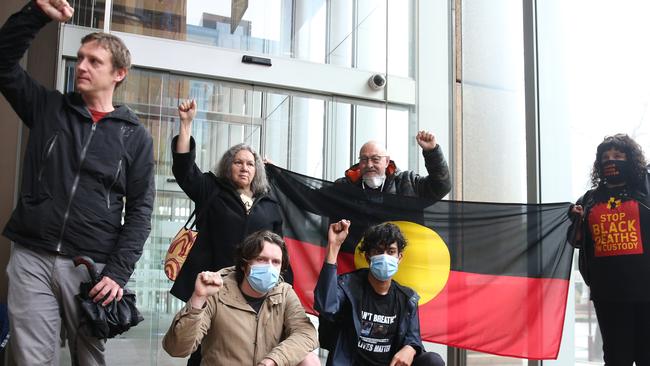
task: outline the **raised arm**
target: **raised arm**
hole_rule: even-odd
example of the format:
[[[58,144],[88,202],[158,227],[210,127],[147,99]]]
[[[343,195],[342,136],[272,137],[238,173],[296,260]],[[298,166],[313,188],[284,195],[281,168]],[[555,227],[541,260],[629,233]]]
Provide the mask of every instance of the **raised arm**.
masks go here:
[[[176,145],[175,153],[186,153],[190,152],[190,143],[192,123],[197,111],[197,105],[195,100],[185,100],[178,107],[180,123],[179,133]]]
[[[44,13],[50,18],[59,22],[64,23],[70,19],[74,15],[74,10],[69,4],[66,0],[35,0],[35,2]]]
[[[0,30],[0,91],[24,123],[30,128],[34,125],[36,116],[43,116],[48,95],[54,94],[60,97],[60,93],[48,90],[29,76],[19,63],[40,29],[53,19],[63,22],[67,21],[73,14],[73,10],[65,0],[38,0],[29,3],[10,17]]]
[[[193,202],[199,202],[209,194],[208,187],[213,187],[212,182],[206,182],[213,179],[210,173],[203,173],[195,163],[196,151],[196,147],[195,142],[191,135],[192,123],[197,111],[197,105],[195,100],[185,100],[178,107],[179,118],[180,122],[179,127],[179,135],[173,138],[172,143],[172,160],[173,158],[172,171],[177,183]]]
[[[337,281],[337,269],[336,262],[339,251],[348,234],[350,225],[350,221],[346,220],[330,224],[328,232],[328,243],[326,251],[326,258],[320,273],[316,287],[314,291],[314,308],[327,318],[333,319],[341,309],[344,296],[343,292],[339,289]]]
[[[444,155],[433,134],[426,131],[420,131],[416,136],[416,141],[422,149],[422,153],[424,158],[428,176],[422,177],[412,172],[409,177],[415,187],[418,196],[435,200],[440,200],[451,191],[451,180],[448,165],[444,157]]]
[[[163,339],[163,347],[167,353],[174,357],[185,357],[194,352],[210,328],[212,318],[216,309],[216,299],[214,296],[219,292],[223,285],[223,281],[220,272],[200,272],[195,281],[195,286],[194,291],[190,300],[187,304],[175,317],[169,329]]]
[[[343,243],[347,237],[349,232],[350,222],[349,220],[344,219],[334,223],[330,224],[328,231],[328,243],[326,251],[326,263],[336,265],[337,261],[338,254],[340,250]]]

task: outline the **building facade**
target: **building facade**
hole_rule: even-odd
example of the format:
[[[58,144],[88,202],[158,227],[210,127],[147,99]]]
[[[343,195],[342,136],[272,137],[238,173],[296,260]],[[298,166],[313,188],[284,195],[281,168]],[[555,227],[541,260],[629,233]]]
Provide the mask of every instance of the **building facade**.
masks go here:
[[[172,283],[164,276],[162,262],[170,240],[192,211],[193,205],[176,184],[171,173],[171,140],[178,130],[177,105],[185,98],[197,99],[198,111],[193,133],[197,143],[197,164],[204,170],[211,170],[227,147],[240,142],[248,143],[277,165],[310,176],[331,180],[341,176],[346,168],[356,161],[360,144],[371,139],[384,143],[400,168],[425,172],[423,161],[414,137],[419,129],[434,132],[452,169],[453,189],[448,198],[492,202],[550,202],[574,200],[584,187],[585,159],[574,157],[586,153],[570,143],[585,124],[571,113],[566,63],[554,56],[567,54],[561,31],[569,22],[559,16],[566,10],[563,2],[446,0],[72,0],[75,16],[67,25],[49,24],[39,35],[24,62],[25,67],[44,84],[65,92],[74,88],[74,63],[81,36],[98,29],[123,37],[133,55],[133,69],[114,97],[116,104],[128,104],[153,135],[156,166],[156,195],[152,231],[129,285],[136,293],[147,322],[108,344],[109,364],[183,365],[185,361],[172,359],[163,352],[159,344],[176,311],[183,305],[168,293]],[[585,297],[584,285],[578,277],[569,299],[560,359],[543,363],[550,365],[588,364],[599,358],[595,317]],[[0,218],[6,223],[17,193],[23,144],[28,133],[2,98],[0,132],[3,173],[0,184]],[[429,348],[446,356],[449,365],[496,364],[507,365],[541,364],[535,361],[502,358],[429,344]],[[21,1],[7,0],[0,5],[2,21],[25,4]],[[244,55],[269,59],[271,66],[241,62]],[[385,77],[386,87],[373,89],[367,81],[377,75]],[[0,245],[0,266],[7,265],[9,245]],[[604,130],[591,139],[584,150],[594,151],[598,136],[612,133]],[[6,302],[6,279],[0,276],[0,301]],[[640,123],[637,132],[648,133]]]

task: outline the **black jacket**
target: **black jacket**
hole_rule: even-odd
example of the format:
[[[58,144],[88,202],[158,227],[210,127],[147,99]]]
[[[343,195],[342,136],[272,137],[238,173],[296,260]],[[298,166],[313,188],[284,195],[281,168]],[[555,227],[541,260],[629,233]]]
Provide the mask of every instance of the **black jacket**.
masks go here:
[[[79,94],[71,93],[64,95],[55,90],[48,90],[30,77],[18,64],[36,34],[50,19],[32,2],[10,17],[0,31],[0,90],[30,131],[24,159],[20,196],[15,209],[3,232],[6,237],[25,246],[38,248],[68,256],[87,255],[97,262],[107,263],[101,275],[109,277],[123,287],[130,277],[150,231],[154,191],[154,167],[152,138],[133,112],[126,107],[118,107],[94,125],[89,111]],[[126,212],[122,223],[122,212],[126,203]]]
[[[218,178],[210,172],[203,173],[195,163],[195,140],[191,138],[189,153],[176,153],[177,136],[172,141],[173,164],[172,169],[177,182],[182,189],[195,204],[197,212],[201,212],[197,222],[198,236],[171,290],[173,295],[183,301],[188,301],[194,289],[194,283],[199,272],[207,270],[214,271],[234,265],[234,249],[247,235],[260,230],[270,230],[282,236],[282,220],[277,203],[267,195],[255,196],[249,215],[235,188],[227,178]],[[209,207],[202,211],[204,203],[209,200]]]
[[[363,288],[369,273],[367,268],[337,276],[337,266],[325,262],[320,273],[314,293],[314,308],[320,313],[319,338],[321,342],[321,347],[329,347],[327,365],[352,365],[356,358],[357,343],[361,328],[361,322],[360,317]],[[407,309],[406,314],[400,314],[395,352],[408,344],[416,350],[416,355],[421,354],[424,349],[421,339],[418,309],[419,295],[411,289],[400,285],[393,280],[399,295],[404,296]],[[323,333],[327,333],[328,339],[323,339]],[[324,329],[324,325],[329,328]]]
[[[450,192],[451,188],[450,176],[448,166],[441,149],[438,144],[433,150],[427,151],[422,151],[428,176],[424,177],[420,176],[412,171],[400,171],[392,160],[386,170],[386,178],[381,192],[407,196],[414,196],[431,199],[437,201],[441,199]],[[362,186],[362,179],[359,165],[355,164],[345,171],[345,177],[337,179],[335,183],[351,184],[360,187]]]

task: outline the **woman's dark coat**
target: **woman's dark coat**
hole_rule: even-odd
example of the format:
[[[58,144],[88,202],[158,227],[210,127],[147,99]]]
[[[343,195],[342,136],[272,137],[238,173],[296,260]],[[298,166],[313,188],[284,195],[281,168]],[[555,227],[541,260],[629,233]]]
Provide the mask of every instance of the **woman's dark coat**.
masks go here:
[[[196,212],[200,214],[197,224],[199,235],[171,290],[173,295],[183,301],[188,301],[193,291],[196,277],[200,271],[214,271],[234,265],[234,247],[251,233],[261,230],[270,230],[282,236],[282,221],[277,203],[267,195],[256,196],[250,213],[246,215],[246,210],[235,188],[227,178],[218,178],[210,172],[203,173],[195,163],[195,143],[192,137],[189,153],[176,153],[177,136],[172,140],[173,163],[172,170],[177,182],[182,189],[196,205]],[[209,205],[206,210],[201,211],[208,200]]]

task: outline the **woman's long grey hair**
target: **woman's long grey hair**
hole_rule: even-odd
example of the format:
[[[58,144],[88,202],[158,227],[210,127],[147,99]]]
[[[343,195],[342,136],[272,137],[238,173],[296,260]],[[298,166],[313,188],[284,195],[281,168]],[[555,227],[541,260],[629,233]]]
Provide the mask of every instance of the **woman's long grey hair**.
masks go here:
[[[233,146],[225,152],[215,168],[216,176],[226,178],[232,183],[231,168],[237,153],[242,150],[246,150],[253,154],[255,162],[255,173],[251,183],[251,190],[254,196],[257,196],[269,192],[270,188],[266,175],[264,163],[259,155],[247,144],[242,143]]]

